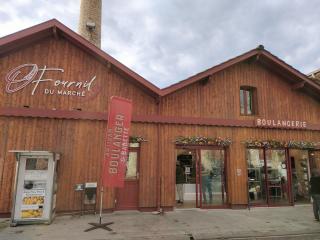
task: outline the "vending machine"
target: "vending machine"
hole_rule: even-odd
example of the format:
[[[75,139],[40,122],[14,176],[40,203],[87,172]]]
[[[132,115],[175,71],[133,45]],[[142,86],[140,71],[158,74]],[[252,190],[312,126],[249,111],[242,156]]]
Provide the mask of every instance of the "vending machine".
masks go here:
[[[60,158],[60,154],[46,151],[10,151],[16,153],[16,165],[15,186],[13,200],[13,207],[11,215],[11,226],[15,226],[18,224],[45,223],[50,224],[54,218],[56,202],[57,180],[57,163]]]

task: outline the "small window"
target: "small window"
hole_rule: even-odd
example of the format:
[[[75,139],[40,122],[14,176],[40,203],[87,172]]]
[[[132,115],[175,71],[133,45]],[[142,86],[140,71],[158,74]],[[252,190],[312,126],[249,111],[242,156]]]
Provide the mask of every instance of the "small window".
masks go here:
[[[27,158],[26,161],[26,170],[48,170],[48,159],[42,158]]]
[[[244,86],[240,87],[240,114],[243,115],[252,115],[257,114],[257,107],[256,92],[256,88],[252,87],[251,87]]]
[[[137,180],[139,177],[139,151],[140,147],[139,143],[130,143],[129,153],[128,156],[126,164],[126,168],[125,179],[128,180]]]
[[[138,153],[136,152],[130,151],[129,154],[127,161],[127,165],[125,178],[128,179],[136,179],[137,177],[137,169]]]

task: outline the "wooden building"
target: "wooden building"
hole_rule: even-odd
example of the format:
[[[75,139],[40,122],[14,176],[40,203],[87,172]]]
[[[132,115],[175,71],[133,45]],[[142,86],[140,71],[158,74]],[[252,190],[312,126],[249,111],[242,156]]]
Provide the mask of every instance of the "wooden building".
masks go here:
[[[16,173],[16,157],[10,150],[37,151],[52,151],[60,154],[57,172],[57,185],[56,208],[58,212],[70,212],[79,211],[81,207],[80,195],[73,189],[77,183],[99,182],[104,148],[108,103],[111,96],[118,96],[133,99],[132,141],[125,187],[121,189],[106,189],[103,205],[105,210],[137,209],[143,211],[152,211],[158,209],[171,210],[176,207],[227,208],[245,207],[249,205],[293,205],[300,201],[310,201],[306,184],[313,168],[320,168],[319,144],[320,140],[320,86],[303,74],[269,52],[261,46],[164,89],[158,88],[56,20],[51,20],[0,39],[0,211],[2,215],[9,214],[12,208],[14,185]],[[184,188],[184,203],[176,204],[176,163],[183,166]]]

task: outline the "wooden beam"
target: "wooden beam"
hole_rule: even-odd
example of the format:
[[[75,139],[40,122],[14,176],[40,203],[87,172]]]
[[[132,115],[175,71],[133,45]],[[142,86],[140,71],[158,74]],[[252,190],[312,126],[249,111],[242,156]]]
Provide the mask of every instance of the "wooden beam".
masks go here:
[[[260,55],[262,54],[257,54],[255,57],[255,61],[259,61],[260,59]]]
[[[191,117],[176,117],[172,116],[150,115],[133,115],[132,122],[138,123],[173,124],[208,126],[235,127],[240,127],[257,128],[254,120],[226,119],[205,118]],[[0,116],[13,117],[30,117],[43,118],[66,119],[79,119],[86,120],[107,121],[107,112],[92,112],[72,110],[52,110],[46,109],[24,108],[4,107],[0,107]],[[320,131],[320,124],[308,123],[306,128],[303,130],[309,130]],[[274,128],[272,127],[266,126],[264,128]],[[295,130],[294,128],[289,130]]]
[[[297,80],[299,79],[295,79],[294,76],[289,73],[288,75],[285,71],[284,71],[273,65],[272,66],[272,61],[271,63],[267,61],[266,61],[261,57],[259,61],[262,65],[274,73],[281,77],[285,79],[286,79],[291,85],[294,80],[298,81]]]
[[[244,61],[244,62],[248,64],[252,64],[258,62],[260,59],[260,55],[261,55],[259,52],[258,54],[251,57]]]
[[[205,86],[208,82],[210,80],[211,76],[207,76],[209,77],[206,77],[199,81],[200,85]]]
[[[112,65],[108,60],[107,63],[107,67],[108,73],[110,73],[112,69]]]
[[[53,31],[53,35],[56,40],[60,39],[59,38],[58,32],[57,31],[57,27],[55,26],[54,25],[52,29]]]
[[[304,81],[300,82],[299,82],[293,85],[292,85],[291,89],[293,90],[297,90],[303,88],[306,82]]]

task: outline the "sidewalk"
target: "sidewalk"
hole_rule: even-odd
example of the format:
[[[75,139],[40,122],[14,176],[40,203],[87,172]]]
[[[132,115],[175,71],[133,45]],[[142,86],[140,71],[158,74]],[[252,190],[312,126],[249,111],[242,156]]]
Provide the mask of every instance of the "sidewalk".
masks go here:
[[[90,240],[119,239],[172,239],[176,240],[185,239],[289,239],[320,239],[320,223],[313,219],[313,214],[311,205],[306,205],[302,206],[269,208],[254,208],[250,210],[201,210],[197,209],[183,210],[177,210],[172,212],[168,212],[163,215],[155,215],[151,213],[144,213],[133,211],[118,212],[110,214],[103,214],[103,222],[113,221],[115,223],[109,226],[114,230],[110,232],[100,229],[88,232],[82,232],[89,227],[88,222],[98,222],[98,216],[89,215],[83,216],[65,216],[57,217],[51,225],[39,225],[19,226],[14,228],[8,227],[8,223],[0,218],[0,240],[7,240],[15,239],[20,240],[45,240],[49,239],[60,240]],[[262,236],[270,236],[262,238]]]

